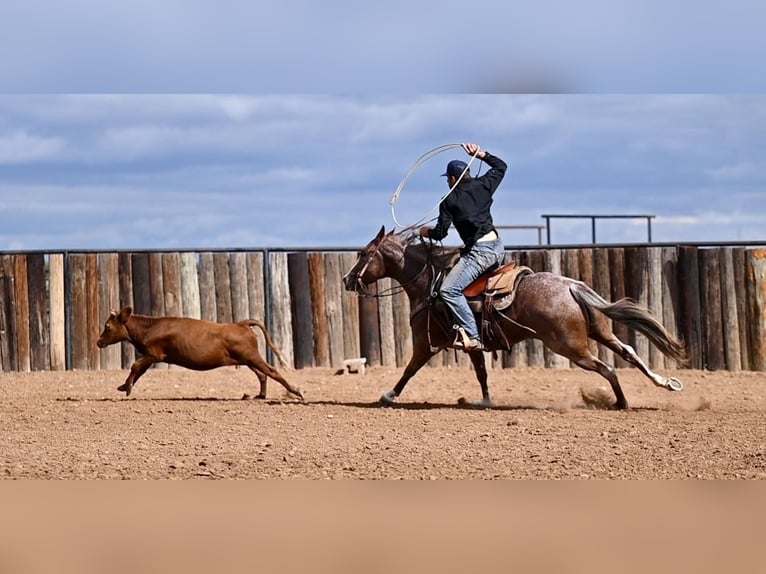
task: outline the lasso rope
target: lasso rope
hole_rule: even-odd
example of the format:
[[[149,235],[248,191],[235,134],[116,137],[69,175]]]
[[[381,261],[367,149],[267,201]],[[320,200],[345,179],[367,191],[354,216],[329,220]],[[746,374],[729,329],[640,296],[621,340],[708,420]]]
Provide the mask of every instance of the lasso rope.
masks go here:
[[[441,204],[459,184],[470,168],[479,151],[479,149],[472,155],[464,170],[454,184],[445,195],[440,198],[439,202],[420,219],[416,223],[406,226],[401,224],[396,217],[395,207],[407,181],[413,173],[429,160],[435,156],[447,150],[462,147],[460,143],[444,144],[432,149],[420,156],[407,173],[397,188],[390,201],[393,220],[396,227],[400,229],[399,233],[403,233],[409,230],[414,229],[435,218],[429,218],[430,214],[439,208]]]

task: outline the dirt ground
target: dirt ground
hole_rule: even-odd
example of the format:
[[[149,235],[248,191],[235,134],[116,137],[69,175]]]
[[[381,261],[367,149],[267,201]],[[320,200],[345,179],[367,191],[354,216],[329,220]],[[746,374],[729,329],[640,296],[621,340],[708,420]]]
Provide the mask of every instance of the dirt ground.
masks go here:
[[[687,387],[679,394],[655,387],[635,369],[618,370],[631,410],[619,412],[587,405],[583,397],[611,396],[607,383],[596,375],[579,370],[512,369],[490,371],[490,387],[496,407],[490,410],[458,406],[458,398],[478,399],[481,391],[470,368],[424,368],[410,382],[394,408],[379,408],[376,401],[398,380],[402,369],[377,367],[360,374],[335,375],[331,369],[307,369],[286,372],[288,379],[301,387],[307,399],[302,403],[287,396],[279,384],[269,380],[268,400],[243,400],[243,395],[256,395],[258,382],[248,370],[228,368],[202,373],[175,367],[152,369],[139,381],[129,399],[115,389],[125,380],[128,371],[0,373],[0,478],[49,479],[189,479],[194,478],[275,479],[766,479],[766,373],[674,371]]]

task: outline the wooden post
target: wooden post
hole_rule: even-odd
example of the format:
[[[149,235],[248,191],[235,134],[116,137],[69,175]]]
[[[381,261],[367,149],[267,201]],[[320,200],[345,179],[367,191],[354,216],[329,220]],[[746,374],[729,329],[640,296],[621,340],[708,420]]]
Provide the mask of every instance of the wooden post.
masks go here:
[[[293,349],[292,318],[288,269],[288,259],[286,253],[271,253],[269,263],[271,280],[268,285],[270,306],[269,313],[272,319],[272,326],[270,332],[271,337],[276,346],[280,349],[290,367],[295,366],[295,360]]]
[[[32,371],[44,371],[50,369],[49,314],[47,304],[47,296],[45,258],[44,253],[32,253],[27,256],[28,286],[29,312],[28,318],[30,337],[30,366]]]
[[[171,317],[179,317],[183,316],[182,290],[181,286],[180,265],[180,256],[178,252],[162,253],[162,281],[163,287],[165,315]]]
[[[343,313],[342,302],[343,292],[341,255],[337,253],[330,253],[325,256],[326,261],[324,282],[325,292],[325,311],[327,318],[329,365],[335,369],[341,369],[344,360],[343,335]]]
[[[119,301],[118,310],[128,306],[134,307],[132,257],[130,253],[118,253],[119,293]],[[123,341],[120,346],[121,365],[123,369],[129,368],[135,360],[135,348],[128,341]]]
[[[647,253],[648,273],[648,308],[652,315],[661,323],[663,319],[662,300],[662,248],[658,247],[649,247],[645,249]],[[650,343],[648,360],[650,368],[655,369],[661,369],[665,367],[665,358],[661,351],[654,345]]]
[[[133,308],[134,313],[142,315],[152,315],[151,276],[148,253],[135,253],[131,255],[132,281],[132,286],[134,303]]]
[[[215,265],[213,258],[213,253],[209,252],[200,253],[199,266],[200,317],[202,319],[208,321],[217,322],[216,297]]]
[[[64,255],[60,253],[54,253],[49,256],[49,273],[48,278],[49,288],[48,292],[49,296],[48,305],[50,316],[50,368],[54,371],[61,371],[66,369],[66,341],[64,280]]]
[[[231,285],[229,265],[229,254],[225,252],[215,252],[213,256],[215,279],[215,297],[217,322],[222,323],[228,323],[232,322],[232,312]]]
[[[162,253],[148,253],[149,263],[149,274],[150,284],[151,306],[151,315],[157,317],[161,317],[166,315],[165,310],[165,301],[163,281],[162,262]]]
[[[195,252],[184,252],[180,254],[180,282],[182,309],[183,316],[196,319],[201,319],[200,291],[196,257]]]
[[[26,255],[20,254],[13,256],[14,268],[13,272],[15,277],[14,286],[14,292],[16,323],[16,336],[18,340],[18,371],[23,372],[29,372],[31,368],[31,361],[29,315],[28,282],[27,267],[27,259]]]
[[[623,248],[609,248],[608,257],[609,261],[611,300],[614,302],[626,296],[625,283],[626,272],[625,267],[625,253]],[[612,327],[613,332],[619,340],[625,344],[629,344],[628,328],[624,324],[614,321]],[[619,368],[626,368],[632,365],[615,353],[614,358],[614,365]]]
[[[745,248],[733,248],[733,273],[735,285],[735,297],[740,327],[738,335],[740,343],[741,369],[746,370],[751,370],[750,351],[752,345],[750,339],[750,306],[747,297],[747,271],[746,252]]]
[[[748,286],[751,305],[750,316],[751,339],[752,345],[751,354],[751,368],[755,371],[766,371],[766,249],[754,249],[747,251],[748,269]]]
[[[86,255],[86,281],[87,299],[86,303],[87,313],[86,335],[88,359],[88,369],[93,370],[100,370],[100,350],[96,343],[100,334],[102,322],[99,311],[99,301],[100,303],[99,291],[98,256],[94,253],[90,253]]]
[[[679,338],[679,326],[680,306],[678,286],[678,271],[677,267],[678,255],[676,247],[662,247],[661,256],[662,275],[661,279],[662,313],[662,322],[667,331],[674,337]],[[665,357],[665,364],[666,368],[677,368],[678,366],[675,360],[669,357]]]
[[[100,333],[104,324],[113,310],[119,310],[119,289],[120,285],[119,274],[119,263],[117,253],[98,253],[97,258],[99,299],[98,316],[100,320],[97,329]],[[119,345],[112,345],[99,350],[99,363],[96,368],[104,370],[117,370],[121,368],[121,344]]]
[[[380,331],[378,315],[378,300],[374,297],[361,297],[359,301],[359,328],[361,356],[367,358],[367,365],[376,366],[381,364],[380,343]],[[377,284],[373,284],[369,286],[371,295],[377,294]]]
[[[609,250],[606,248],[595,248],[593,251],[593,289],[608,301],[611,296],[610,274],[609,261]],[[609,365],[613,365],[615,360],[613,352],[603,345],[598,345],[598,355],[599,359]],[[606,318],[609,329],[613,329],[613,323],[611,319]]]
[[[308,262],[307,254],[303,252],[287,254],[288,274],[292,318],[293,342],[296,368],[312,367],[314,363],[313,338],[313,327],[311,297],[309,289]]]
[[[381,364],[384,366],[396,366],[395,336],[393,312],[393,302],[391,296],[385,296],[378,299],[378,317],[380,328],[380,348]],[[378,283],[378,287],[382,293],[390,292],[393,282],[391,278],[383,278]]]
[[[88,296],[86,285],[86,256],[81,254],[69,254],[71,306],[70,312],[71,322],[70,328],[71,360],[71,369],[88,370],[87,311],[86,303]]]
[[[9,318],[13,315],[12,306],[12,288],[6,290],[6,284],[11,285],[11,277],[6,276],[4,260],[8,257],[0,254],[0,366],[4,372],[7,372],[15,370],[12,363],[10,347],[13,339],[11,325]]]
[[[680,246],[678,253],[678,274],[679,296],[681,303],[679,323],[680,327],[679,331],[682,335],[685,342],[690,359],[690,367],[696,369],[702,369],[704,365],[700,295],[698,249],[692,246]]]
[[[326,302],[327,296],[325,282],[325,256],[321,253],[308,253],[308,273],[312,314],[314,358],[314,365],[320,367],[326,367],[330,365],[329,347],[330,348],[328,319],[326,309]]]
[[[229,257],[231,295],[232,313],[232,322],[238,322],[249,318],[249,307],[247,283],[247,275],[246,254],[243,252],[232,252]]]
[[[259,252],[251,252],[246,254],[248,303],[248,317],[254,319],[261,321],[268,330],[268,325],[266,325],[264,271],[263,253]],[[268,357],[268,347],[266,344],[264,336],[260,329],[254,329],[264,358]],[[278,360],[275,365],[279,367]]]
[[[720,276],[721,280],[720,287],[723,328],[723,342],[725,354],[725,369],[732,371],[741,371],[740,331],[745,329],[746,323],[742,323],[739,317],[736,298],[736,291],[733,252],[733,248],[723,248],[719,250],[720,264]]]
[[[343,330],[343,341],[344,355],[346,359],[358,358],[361,356],[360,347],[359,302],[359,296],[355,293],[344,290],[342,294]],[[357,258],[355,254],[351,253],[345,253],[341,255],[342,270],[344,275],[352,268],[355,263]]]
[[[632,298],[645,308],[648,308],[648,261],[646,249],[637,247],[627,247],[625,251],[625,291],[627,296]],[[649,360],[649,341],[647,337],[634,330],[629,330],[629,341],[638,355],[645,361]]]
[[[725,354],[723,338],[722,313],[722,299],[720,291],[721,282],[720,271],[720,258],[718,249],[701,249],[699,253],[700,293],[702,316],[705,368],[712,370],[721,370],[725,368]]]

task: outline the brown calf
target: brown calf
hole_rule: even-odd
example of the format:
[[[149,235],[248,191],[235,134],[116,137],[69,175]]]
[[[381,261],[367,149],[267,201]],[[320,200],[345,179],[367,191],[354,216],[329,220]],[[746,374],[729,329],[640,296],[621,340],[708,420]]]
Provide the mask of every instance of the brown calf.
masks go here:
[[[98,347],[102,348],[123,341],[129,341],[142,356],[133,363],[125,383],[117,388],[129,396],[133,386],[151,365],[159,361],[201,371],[225,366],[246,365],[257,375],[260,383],[260,392],[256,398],[265,398],[267,377],[271,377],[280,383],[291,393],[303,399],[301,391],[289,384],[279,372],[262,358],[259,352],[257,338],[251,327],[258,326],[263,332],[267,343],[284,367],[286,362],[271,340],[261,321],[253,320],[222,324],[188,318],[170,317],[152,317],[133,314],[131,307],[124,307],[120,312],[112,311],[97,342]]]

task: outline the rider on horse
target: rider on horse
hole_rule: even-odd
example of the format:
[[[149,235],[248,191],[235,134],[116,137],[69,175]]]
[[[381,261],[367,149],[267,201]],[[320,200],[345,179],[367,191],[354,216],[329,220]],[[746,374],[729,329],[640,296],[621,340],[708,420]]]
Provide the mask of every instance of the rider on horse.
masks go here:
[[[437,223],[433,228],[421,227],[419,231],[421,236],[438,241],[447,236],[450,227],[453,223],[464,245],[460,259],[445,278],[439,291],[442,298],[452,312],[460,332],[463,349],[467,352],[482,348],[475,318],[463,293],[464,289],[490,268],[502,262],[504,247],[493,222],[490,210],[494,193],[504,177],[507,165],[503,160],[490,154],[475,144],[465,142],[462,146],[468,155],[478,158],[489,165],[489,171],[480,177],[472,178],[467,164],[459,160],[450,161],[444,174],[451,191],[440,205]]]

